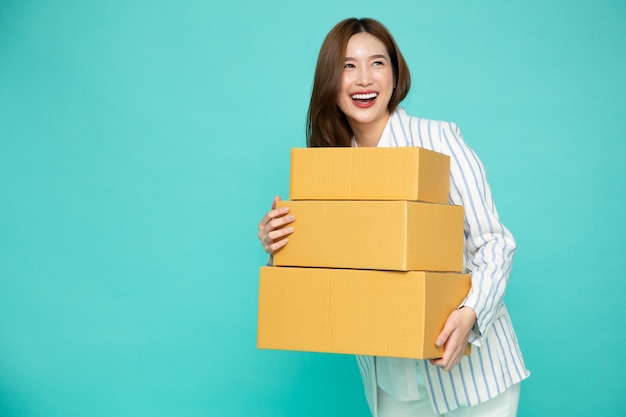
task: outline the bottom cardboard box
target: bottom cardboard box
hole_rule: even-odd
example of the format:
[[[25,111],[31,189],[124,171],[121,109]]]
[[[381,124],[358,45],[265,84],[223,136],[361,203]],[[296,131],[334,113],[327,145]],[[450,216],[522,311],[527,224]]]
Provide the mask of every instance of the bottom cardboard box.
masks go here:
[[[443,349],[436,347],[434,343],[448,316],[465,298],[470,288],[470,274],[412,271],[407,272],[367,270],[284,267],[261,267],[260,272],[258,310],[257,345],[258,349],[270,349],[383,356],[422,359],[441,357]]]

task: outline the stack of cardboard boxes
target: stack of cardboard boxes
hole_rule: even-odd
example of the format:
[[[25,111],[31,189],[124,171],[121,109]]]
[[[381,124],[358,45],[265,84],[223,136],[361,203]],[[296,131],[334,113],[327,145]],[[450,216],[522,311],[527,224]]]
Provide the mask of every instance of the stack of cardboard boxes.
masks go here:
[[[280,201],[277,207],[288,207],[296,219],[289,243],[274,255],[273,267],[262,267],[260,271],[257,348],[399,357],[420,359],[441,357],[442,351],[434,343],[448,316],[464,299],[470,289],[470,275],[459,273],[463,267],[463,207],[448,205],[450,161],[448,156],[418,147],[401,148],[325,148],[291,149],[290,201]]]

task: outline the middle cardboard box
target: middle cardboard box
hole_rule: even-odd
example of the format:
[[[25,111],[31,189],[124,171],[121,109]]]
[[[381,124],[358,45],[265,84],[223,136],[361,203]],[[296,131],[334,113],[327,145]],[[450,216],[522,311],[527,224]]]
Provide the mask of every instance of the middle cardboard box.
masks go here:
[[[340,201],[313,200],[309,201],[277,201],[277,208],[288,207],[296,219],[292,225],[295,231],[289,237],[289,243],[274,255],[273,266],[282,266],[367,269],[379,270],[460,272],[463,268],[464,217],[463,206],[405,201]]]

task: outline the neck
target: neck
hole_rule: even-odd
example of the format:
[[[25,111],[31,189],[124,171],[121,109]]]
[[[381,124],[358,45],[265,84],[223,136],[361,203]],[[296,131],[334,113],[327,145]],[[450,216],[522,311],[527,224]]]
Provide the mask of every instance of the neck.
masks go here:
[[[361,124],[351,124],[351,128],[356,142],[359,147],[376,147],[380,140],[383,132],[389,119],[389,114],[387,117],[365,125]]]

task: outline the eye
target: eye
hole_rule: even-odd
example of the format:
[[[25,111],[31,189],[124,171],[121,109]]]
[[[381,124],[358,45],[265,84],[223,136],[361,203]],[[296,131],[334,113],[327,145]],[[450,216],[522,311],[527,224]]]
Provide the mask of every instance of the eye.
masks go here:
[[[376,66],[383,66],[385,65],[383,61],[376,61],[371,65]]]
[[[344,66],[345,69],[351,69],[355,68],[354,64],[350,63],[346,63]]]

